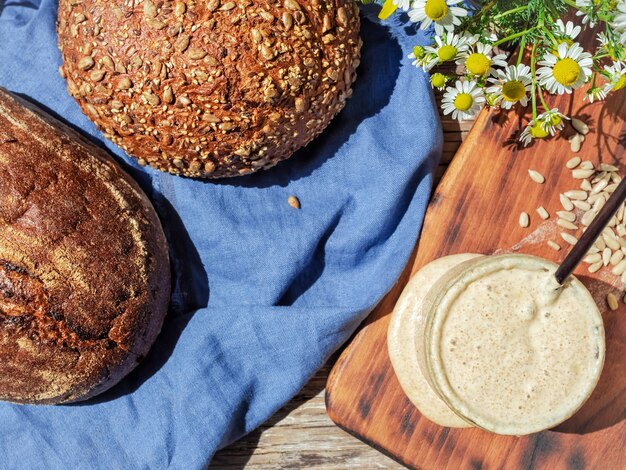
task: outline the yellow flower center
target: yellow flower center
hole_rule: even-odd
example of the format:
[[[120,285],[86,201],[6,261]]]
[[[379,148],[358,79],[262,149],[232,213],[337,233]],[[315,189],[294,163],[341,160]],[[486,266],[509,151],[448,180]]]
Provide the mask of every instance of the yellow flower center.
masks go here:
[[[581,72],[580,67],[576,61],[570,58],[565,58],[557,61],[553,69],[553,75],[556,81],[565,86],[571,86],[579,79]]]
[[[531,136],[536,139],[541,139],[546,138],[549,134],[549,132],[547,131],[542,127],[540,122],[536,122],[531,128],[530,131]]]
[[[473,53],[468,56],[465,64],[468,70],[471,74],[479,76],[483,76],[487,74],[491,65],[491,61],[485,54],[479,53]]]
[[[622,74],[613,87],[613,90],[617,91],[625,87],[626,85],[626,74]]]
[[[448,7],[445,0],[427,0],[425,4],[425,13],[428,18],[434,21],[439,21],[446,17],[448,13]]]
[[[562,123],[562,119],[560,115],[556,114],[550,116],[550,124],[553,126],[557,126],[561,124]]]
[[[507,101],[512,102],[516,102],[521,100],[526,94],[526,90],[524,86],[520,81],[516,80],[512,80],[503,84],[502,88],[502,92],[503,98]]]
[[[433,87],[438,88],[442,88],[446,83],[446,76],[440,73],[436,73],[432,75],[431,79],[431,83]]]
[[[437,53],[439,58],[441,62],[451,61],[456,57],[457,53],[457,48],[451,45],[445,45],[441,47],[440,47]]]
[[[455,97],[454,104],[455,108],[460,111],[466,111],[472,107],[474,101],[472,96],[468,93],[460,93]]]
[[[423,47],[418,45],[419,46],[415,46],[413,50],[413,54],[414,54],[416,59],[420,59],[424,57],[425,52]]]

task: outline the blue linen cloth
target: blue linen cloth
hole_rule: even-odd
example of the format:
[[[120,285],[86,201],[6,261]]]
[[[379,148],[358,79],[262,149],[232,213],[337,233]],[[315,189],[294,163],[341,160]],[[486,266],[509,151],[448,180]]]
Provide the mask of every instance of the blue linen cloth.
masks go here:
[[[148,357],[129,377],[108,392],[85,403],[63,406],[22,406],[0,403],[0,468],[178,468],[182,469],[205,468],[215,451],[254,429],[284,404],[349,336],[398,278],[416,241],[431,188],[432,173],[441,148],[441,131],[427,77],[405,58],[414,45],[428,42],[424,34],[399,21],[390,28],[376,21],[376,7],[364,8],[362,21],[363,57],[353,97],[327,130],[303,151],[271,170],[236,179],[210,182],[181,178],[142,167],[102,137],[68,94],[58,70],[61,61],[55,32],[56,0],[8,0],[0,5],[0,85],[38,102],[110,149],[120,163],[138,180],[155,205],[170,244],[173,278],[172,304],[162,332]],[[294,193],[302,201],[301,211],[288,206],[286,198]]]

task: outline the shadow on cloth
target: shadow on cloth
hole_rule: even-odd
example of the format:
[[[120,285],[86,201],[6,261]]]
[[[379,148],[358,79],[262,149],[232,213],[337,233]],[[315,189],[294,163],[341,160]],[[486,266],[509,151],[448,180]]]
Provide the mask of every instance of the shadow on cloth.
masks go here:
[[[247,176],[213,181],[213,184],[223,184],[244,187],[265,188],[275,186],[286,187],[289,183],[310,175],[330,158],[337,158],[337,151],[346,144],[362,122],[380,112],[389,102],[394,89],[396,80],[399,74],[403,51],[397,41],[393,39],[387,28],[361,17],[361,36],[364,42],[361,52],[361,64],[357,71],[357,79],[353,88],[353,96],[348,101],[343,111],[336,116],[324,132],[304,148],[295,153],[291,158],[278,164],[274,168]],[[385,61],[379,58],[385,56]],[[370,65],[376,63],[376,68]]]

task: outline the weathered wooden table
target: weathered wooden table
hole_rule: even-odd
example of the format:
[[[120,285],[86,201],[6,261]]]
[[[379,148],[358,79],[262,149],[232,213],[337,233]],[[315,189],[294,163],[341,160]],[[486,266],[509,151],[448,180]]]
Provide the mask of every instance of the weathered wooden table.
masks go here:
[[[324,398],[326,380],[337,355],[335,355],[291,401],[257,430],[239,441],[217,453],[210,467],[211,470],[224,469],[336,469],[352,468],[362,470],[371,469],[395,469],[404,467],[335,426],[326,413]],[[435,178],[435,184],[439,181],[471,126],[471,122],[459,123],[441,115],[444,137],[443,154]]]

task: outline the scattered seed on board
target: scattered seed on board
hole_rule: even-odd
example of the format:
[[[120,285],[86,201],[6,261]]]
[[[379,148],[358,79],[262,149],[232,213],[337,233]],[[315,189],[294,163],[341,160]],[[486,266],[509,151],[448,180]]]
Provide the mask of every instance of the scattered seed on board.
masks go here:
[[[570,143],[570,148],[572,152],[576,153],[580,151],[581,150],[582,142],[582,137],[584,137],[580,134],[576,133],[576,134],[568,139]]]
[[[572,174],[573,178],[578,179],[585,179],[593,175],[595,171],[596,170],[590,169],[585,169],[580,168],[572,170]]]
[[[619,262],[621,262],[624,257],[624,253],[620,250],[621,251],[615,251],[612,255],[609,261],[609,262],[612,266],[616,266]]]
[[[560,245],[559,245],[555,242],[551,240],[550,239],[547,243],[547,245],[551,248],[556,251],[558,251],[561,249]]]
[[[600,163],[599,168],[602,171],[610,172],[614,172],[618,171],[618,168],[616,166],[608,164],[602,163]]]
[[[574,206],[570,199],[564,194],[560,194],[559,196],[561,204],[566,211],[572,211],[574,208]]]
[[[572,204],[579,209],[585,211],[587,211],[591,209],[591,205],[587,202],[582,200],[576,200],[572,201]]]
[[[618,301],[614,293],[609,293],[606,298],[607,303],[609,307],[612,311],[614,311],[618,309]]]
[[[288,197],[288,201],[289,205],[295,209],[300,209],[301,207],[301,205],[299,199],[295,196],[292,195]]]
[[[578,168],[586,170],[594,169],[594,166],[592,162],[590,161],[583,161]]]
[[[608,266],[610,259],[612,255],[612,251],[611,249],[607,247],[602,253],[602,261],[604,266]]]
[[[566,220],[570,222],[574,222],[576,220],[576,216],[574,213],[567,211],[557,211],[557,216],[562,219]]]
[[[611,272],[615,275],[617,276],[622,275],[625,271],[626,273],[626,260],[623,260],[620,262],[612,268]]]
[[[577,226],[571,222],[568,221],[563,219],[558,219],[557,221],[557,225],[566,229],[573,230],[577,230],[578,228],[578,226]]]
[[[536,211],[542,220],[547,220],[550,216],[546,209],[542,206],[541,206],[536,209]]]
[[[566,167],[569,169],[573,169],[577,167],[581,162],[581,158],[577,156],[576,156],[572,158],[566,163]]]
[[[583,179],[580,186],[581,189],[587,191],[592,191],[593,188],[589,180],[587,179]]]
[[[523,228],[525,228],[529,226],[530,222],[529,214],[525,212],[521,212],[519,218],[519,225]]]
[[[585,263],[592,264],[603,261],[602,260],[602,255],[599,253],[594,253],[586,256],[583,260]]]
[[[588,270],[590,273],[594,273],[600,270],[603,265],[602,261],[589,265]]]
[[[528,173],[531,179],[535,182],[539,184],[543,184],[545,181],[545,177],[540,173],[535,170],[530,169],[529,168]]]
[[[572,245],[575,245],[578,241],[578,239],[574,236],[570,234],[565,232],[561,232],[560,234],[563,239],[563,240]]]
[[[585,123],[581,120],[576,118],[572,118],[571,121],[572,125],[579,133],[584,135],[588,134],[590,130],[587,124]]]
[[[570,190],[563,193],[571,200],[586,200],[588,196],[587,192],[582,190]]]
[[[581,223],[585,226],[589,226],[597,214],[597,212],[593,211],[588,211],[586,212],[585,212],[581,219]]]

